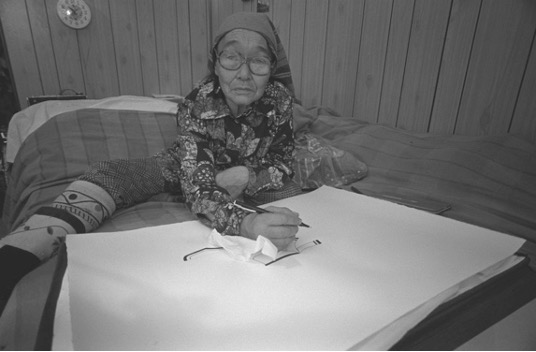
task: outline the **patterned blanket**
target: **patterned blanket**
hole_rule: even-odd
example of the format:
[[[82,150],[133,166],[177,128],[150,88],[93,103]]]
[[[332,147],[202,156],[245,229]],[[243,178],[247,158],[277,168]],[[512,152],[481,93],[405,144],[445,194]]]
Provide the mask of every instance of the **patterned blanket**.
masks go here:
[[[162,113],[122,110],[92,109],[81,109],[60,114],[45,122],[25,139],[16,156],[8,177],[8,188],[5,199],[3,214],[5,232],[18,226],[39,207],[49,203],[75,179],[83,173],[92,162],[117,158],[138,158],[154,154],[174,141],[176,128],[175,115],[168,113]]]

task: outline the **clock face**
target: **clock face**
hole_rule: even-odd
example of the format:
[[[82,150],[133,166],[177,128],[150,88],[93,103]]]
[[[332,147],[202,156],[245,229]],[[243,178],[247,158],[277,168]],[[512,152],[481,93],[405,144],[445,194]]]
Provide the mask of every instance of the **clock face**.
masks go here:
[[[62,22],[68,26],[72,28],[79,29],[86,27],[89,23],[91,19],[91,12],[89,7],[84,0],[59,0],[57,4],[57,13]]]

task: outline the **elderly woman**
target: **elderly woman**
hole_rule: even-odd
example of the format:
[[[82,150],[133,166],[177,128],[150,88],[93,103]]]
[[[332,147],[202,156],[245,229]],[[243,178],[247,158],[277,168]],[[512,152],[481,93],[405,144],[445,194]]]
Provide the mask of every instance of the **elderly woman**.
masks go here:
[[[0,259],[2,295],[7,299],[12,288],[20,278],[54,253],[66,234],[89,232],[96,228],[117,209],[145,201],[155,194],[166,192],[179,194],[191,211],[204,223],[225,235],[240,235],[254,240],[259,234],[267,237],[281,250],[294,240],[301,222],[299,215],[285,208],[269,207],[270,213],[259,214],[248,212],[234,205],[233,200],[241,196],[250,201],[266,202],[298,194],[300,190],[291,180],[294,145],[293,130],[293,87],[287,60],[273,25],[266,15],[253,13],[237,13],[227,18],[218,32],[209,60],[210,75],[199,84],[178,107],[177,139],[171,147],[155,156],[146,159],[105,161],[95,164],[48,206],[42,207],[20,227],[1,241]]]

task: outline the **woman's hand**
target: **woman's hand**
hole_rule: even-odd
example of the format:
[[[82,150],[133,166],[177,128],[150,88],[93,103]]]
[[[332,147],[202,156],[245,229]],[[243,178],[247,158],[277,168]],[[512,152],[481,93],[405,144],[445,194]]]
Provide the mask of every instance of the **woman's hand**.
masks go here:
[[[295,240],[295,236],[298,231],[298,225],[302,222],[298,214],[286,208],[269,206],[265,209],[270,212],[260,214],[254,213],[247,215],[243,220],[240,227],[240,235],[255,240],[260,235],[267,238],[280,250],[286,249],[291,242]]]

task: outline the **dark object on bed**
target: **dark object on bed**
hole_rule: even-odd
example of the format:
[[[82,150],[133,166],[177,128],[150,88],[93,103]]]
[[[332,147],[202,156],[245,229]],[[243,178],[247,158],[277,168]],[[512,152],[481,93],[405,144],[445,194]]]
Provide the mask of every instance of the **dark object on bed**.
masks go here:
[[[398,342],[390,349],[394,350],[453,350],[518,309],[536,297],[536,273],[527,265],[530,260],[526,259],[507,271],[441,305],[426,318],[412,329]]]
[[[87,99],[87,96],[83,93],[78,93],[73,91],[74,94],[63,94],[63,92],[57,95],[47,95],[33,96],[27,97],[27,105],[29,106],[42,102],[50,100],[76,100]]]

